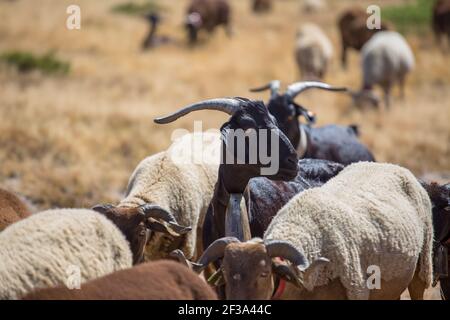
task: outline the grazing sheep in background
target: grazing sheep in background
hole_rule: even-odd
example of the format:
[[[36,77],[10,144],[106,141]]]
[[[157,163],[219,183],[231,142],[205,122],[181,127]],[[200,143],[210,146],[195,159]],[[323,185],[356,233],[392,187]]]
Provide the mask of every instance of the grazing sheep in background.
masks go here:
[[[324,32],[317,25],[309,23],[300,27],[297,33],[296,47],[295,52],[296,61],[304,79],[322,79],[325,75],[333,54],[333,48],[331,42]]]
[[[382,21],[381,24],[380,29],[367,29],[367,22],[368,16],[365,10],[358,8],[351,8],[342,13],[338,20],[338,25],[341,36],[342,49],[341,62],[343,67],[347,68],[347,51],[349,47],[359,51],[364,45],[376,32],[389,29],[391,27]]]
[[[302,8],[304,12],[308,13],[312,13],[322,11],[327,7],[327,4],[325,0],[303,0],[303,6]]]
[[[148,20],[150,27],[149,33],[145,39],[142,44],[142,48],[143,50],[152,48],[157,47],[161,45],[167,44],[172,42],[172,39],[166,36],[158,36],[157,34],[157,30],[158,26],[161,22],[161,17],[157,14],[153,13],[146,16],[145,15],[146,20]]]
[[[220,160],[220,134],[204,132],[200,135],[196,134],[187,134],[178,139],[165,151],[149,157],[145,159],[139,164],[130,178],[125,198],[117,206],[109,205],[97,205],[93,209],[104,214],[116,224],[126,236],[131,245],[134,263],[138,263],[144,260],[152,260],[166,257],[168,253],[176,249],[180,249],[189,257],[194,257],[196,250],[197,226],[201,225],[212,197]]]
[[[35,214],[8,227],[0,235],[0,299],[16,299],[36,289],[60,285],[66,285],[72,276],[76,276],[76,269],[72,275],[71,268],[79,268],[81,283],[132,266],[132,259],[129,244],[116,226],[103,216],[91,210],[83,209],[58,209],[45,211]]]
[[[228,299],[270,299],[274,291],[274,284],[281,278],[290,281],[276,297],[284,299],[397,299],[407,287],[412,299],[422,299],[425,288],[430,286],[432,278],[432,253],[433,231],[430,198],[410,171],[395,165],[361,162],[349,166],[321,187],[309,189],[295,196],[274,218],[265,233],[263,241],[257,240],[241,243],[236,239],[224,238],[217,240],[204,253],[199,262],[200,267],[221,258]],[[367,282],[374,271],[370,271],[369,266],[377,266],[380,271],[380,287],[375,290],[369,288]],[[291,263],[272,261],[277,256]]]
[[[364,46],[362,50],[362,65],[363,81],[361,90],[358,92],[350,92],[356,104],[359,105],[367,101],[374,106],[378,106],[379,100],[372,91],[375,85],[379,85],[383,89],[385,106],[390,107],[390,98],[392,87],[397,83],[399,84],[402,98],[404,97],[404,88],[406,76],[414,68],[415,62],[413,52],[404,37],[395,31],[382,31],[373,36]]]
[[[7,226],[31,215],[30,211],[26,204],[14,194],[4,189],[0,189],[0,232],[6,228]]]
[[[272,0],[253,0],[252,4],[252,8],[254,12],[258,13],[262,13],[270,11],[272,8]]]
[[[141,264],[132,268],[121,270],[97,279],[82,284],[80,290],[71,290],[62,286],[54,288],[40,289],[24,297],[25,300],[216,300],[217,298],[212,289],[200,278],[193,272],[178,263],[171,261],[159,261]]]
[[[361,143],[358,138],[358,130],[356,125],[347,126],[329,125],[319,127],[315,127],[311,125],[315,122],[315,118],[314,114],[303,107],[295,103],[294,100],[299,94],[306,90],[314,88],[331,91],[346,91],[346,88],[340,87],[333,87],[327,84],[319,82],[300,82],[290,85],[285,93],[279,94],[280,82],[276,80],[263,87],[250,90],[256,92],[271,89],[271,96],[268,105],[269,112],[276,118],[278,126],[289,139],[297,151],[298,157],[303,158],[324,159],[337,162],[346,165],[354,162],[363,161],[375,161],[374,157],[368,148]],[[301,116],[305,117],[307,124],[302,124],[299,120]]]
[[[187,10],[186,24],[185,24],[188,34],[188,38],[191,45],[195,44],[198,39],[198,35],[199,31],[204,30],[211,34],[218,26],[223,25],[229,37],[232,33],[231,28],[231,8],[227,0],[192,0]]]
[[[450,0],[437,0],[433,8],[432,26],[436,39],[439,44],[442,44],[442,39],[446,36],[448,40],[447,43],[450,49]]]

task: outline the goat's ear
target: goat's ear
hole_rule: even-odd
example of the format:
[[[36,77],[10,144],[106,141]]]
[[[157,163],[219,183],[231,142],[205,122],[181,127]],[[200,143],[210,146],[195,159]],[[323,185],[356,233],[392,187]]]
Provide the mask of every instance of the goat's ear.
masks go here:
[[[297,117],[302,116],[305,118],[308,124],[314,124],[316,121],[316,114],[311,111],[310,111],[302,106],[295,103],[293,103]]]

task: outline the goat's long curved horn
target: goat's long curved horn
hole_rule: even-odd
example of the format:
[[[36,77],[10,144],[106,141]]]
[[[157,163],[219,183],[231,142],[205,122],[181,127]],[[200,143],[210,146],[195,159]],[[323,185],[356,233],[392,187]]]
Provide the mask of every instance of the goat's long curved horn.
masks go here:
[[[265,243],[266,249],[269,257],[280,257],[288,260],[295,265],[304,270],[309,266],[309,262],[307,258],[298,250],[291,244],[289,242],[280,240],[266,240]]]
[[[207,266],[209,263],[213,262],[222,257],[223,257],[225,248],[228,244],[233,243],[239,242],[241,241],[234,237],[224,237],[214,241],[204,252],[200,258],[197,263],[203,267],[203,268]]]
[[[288,86],[286,94],[292,99],[293,99],[297,96],[302,92],[308,89],[314,88],[331,91],[338,91],[344,92],[342,91],[347,91],[349,90],[345,87],[334,87],[328,84],[322,82],[312,81],[307,81],[303,82],[298,82],[294,83],[289,86]]]
[[[281,82],[278,80],[274,80],[261,87],[253,88],[249,90],[252,92],[259,92],[271,89],[271,96],[273,96],[277,94],[278,93],[281,86]]]
[[[235,98],[222,98],[216,99],[205,100],[185,107],[179,110],[172,114],[167,116],[154,119],[154,122],[160,124],[165,124],[170,123],[194,111],[205,110],[215,110],[224,112],[230,115],[232,115],[241,108],[243,101],[239,99]]]
[[[169,227],[174,231],[179,234],[184,234],[190,231],[191,227],[187,226],[183,226],[179,225],[177,221],[173,215],[169,212],[163,208],[157,205],[147,204],[140,207],[141,212],[145,215],[146,218],[160,219],[168,223]]]

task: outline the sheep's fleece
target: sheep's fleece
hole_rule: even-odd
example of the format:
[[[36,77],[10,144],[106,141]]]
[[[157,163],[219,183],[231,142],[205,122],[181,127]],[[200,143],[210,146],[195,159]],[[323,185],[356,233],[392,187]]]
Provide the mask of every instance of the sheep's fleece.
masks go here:
[[[197,232],[197,225],[202,223],[213,194],[215,184],[217,180],[220,161],[221,140],[219,132],[201,132],[187,134],[175,140],[168,150],[146,158],[137,167],[131,177],[128,185],[127,196],[120,202],[119,207],[136,207],[147,203],[156,204],[170,211],[180,225],[192,226],[192,230],[187,235],[185,245],[181,249],[188,258],[192,258],[195,252]],[[151,260],[152,251],[159,246],[148,244],[146,248],[146,260]]]
[[[373,85],[377,83],[387,82],[388,83],[397,80],[398,76],[406,74],[414,68],[415,60],[413,53],[409,45],[403,36],[394,31],[382,31],[376,33],[363,47],[361,51],[364,82],[365,85]]]
[[[88,209],[56,209],[41,212],[33,215],[10,226],[0,233],[0,299],[16,299],[35,289],[67,284],[70,276],[75,274],[75,266],[80,267],[81,282],[97,278],[115,271],[130,267],[132,263],[132,257],[129,245],[122,233],[115,225],[102,215]]]
[[[314,287],[325,285],[329,279],[339,278],[346,290],[348,299],[368,299],[370,292],[366,285],[368,265],[376,265],[380,267],[382,280],[388,281],[409,274],[413,274],[417,265],[419,269],[419,276],[429,287],[432,277],[432,262],[431,258],[433,234],[431,215],[431,204],[427,194],[410,171],[395,165],[365,162],[360,162],[348,166],[339,174],[321,187],[306,190],[295,197],[281,209],[269,226],[265,234],[265,239],[280,239],[289,241],[305,254],[310,262],[321,256],[329,259],[330,263],[323,267],[305,283],[305,288],[311,291]]]

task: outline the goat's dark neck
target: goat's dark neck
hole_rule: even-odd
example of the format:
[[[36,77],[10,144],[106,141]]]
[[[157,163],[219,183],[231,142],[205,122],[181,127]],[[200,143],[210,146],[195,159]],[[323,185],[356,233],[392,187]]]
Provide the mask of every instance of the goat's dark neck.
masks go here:
[[[231,194],[242,195],[251,177],[245,177],[241,174],[238,175],[230,174],[230,171],[225,169],[225,165],[220,165],[219,168],[218,180],[215,186],[214,195],[211,203],[213,208],[215,225],[218,228],[219,236],[234,236],[243,241],[245,230],[241,223],[236,224],[232,223],[239,228],[232,234],[226,234],[226,226],[230,219],[236,220],[236,216],[232,217],[227,213],[227,208],[231,212],[237,212],[239,204],[233,208],[229,208],[231,198]]]

